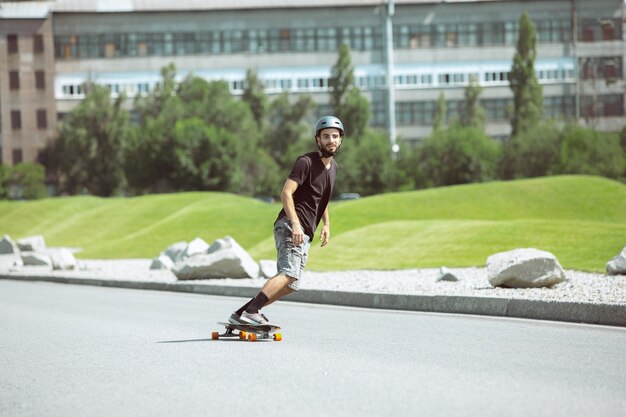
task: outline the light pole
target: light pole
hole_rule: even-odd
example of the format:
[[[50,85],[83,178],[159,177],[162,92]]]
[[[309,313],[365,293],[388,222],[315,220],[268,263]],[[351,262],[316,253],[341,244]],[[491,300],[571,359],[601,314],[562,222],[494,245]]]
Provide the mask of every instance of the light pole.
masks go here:
[[[395,158],[399,149],[396,139],[395,99],[394,78],[394,73],[393,69],[394,65],[393,50],[393,31],[392,18],[395,10],[393,0],[387,0],[387,4],[385,22],[385,52],[386,74],[387,98],[387,123],[390,142],[392,149],[392,156]]]

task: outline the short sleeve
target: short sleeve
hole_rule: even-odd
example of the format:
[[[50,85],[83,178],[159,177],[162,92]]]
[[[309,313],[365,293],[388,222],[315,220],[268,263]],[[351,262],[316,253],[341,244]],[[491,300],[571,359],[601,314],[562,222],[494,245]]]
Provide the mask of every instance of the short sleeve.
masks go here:
[[[309,174],[310,170],[310,159],[309,159],[301,155],[296,161],[288,178],[294,181],[299,185],[302,185]]]

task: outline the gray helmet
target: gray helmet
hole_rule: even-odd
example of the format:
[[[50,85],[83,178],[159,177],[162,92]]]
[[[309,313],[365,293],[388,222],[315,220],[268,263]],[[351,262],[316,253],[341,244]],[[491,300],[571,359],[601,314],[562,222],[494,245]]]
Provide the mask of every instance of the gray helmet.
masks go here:
[[[342,138],[344,135],[344,128],[341,120],[336,117],[332,116],[324,116],[317,121],[315,125],[315,136],[317,137],[320,130],[328,128],[335,128],[339,130]]]

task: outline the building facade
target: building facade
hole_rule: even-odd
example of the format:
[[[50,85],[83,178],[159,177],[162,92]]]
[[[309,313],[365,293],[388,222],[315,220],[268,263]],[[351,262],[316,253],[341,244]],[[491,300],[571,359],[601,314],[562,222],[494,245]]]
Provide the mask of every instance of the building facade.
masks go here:
[[[512,94],[507,80],[515,51],[520,15],[527,10],[538,32],[538,56],[534,67],[543,91],[546,117],[573,121],[602,130],[620,130],[626,123],[624,96],[624,5],[622,0],[500,0],[445,0],[396,0],[390,10],[387,1],[347,0],[309,2],[280,0],[223,2],[181,0],[173,4],[160,0],[61,0],[46,2],[0,3],[0,143],[3,164],[34,160],[46,141],[53,139],[58,121],[84,97],[83,83],[90,81],[108,86],[113,97],[123,92],[129,97],[147,93],[161,80],[160,69],[173,62],[181,79],[191,73],[209,80],[227,80],[234,95],[242,95],[246,71],[253,68],[265,84],[265,92],[271,95],[287,91],[290,95],[311,94],[318,106],[314,117],[330,112],[328,80],[342,42],[350,46],[357,85],[371,102],[371,126],[385,129],[394,122],[398,140],[415,142],[431,133],[437,99],[443,90],[450,120],[458,116],[470,77],[475,77],[483,88],[480,101],[486,112],[487,133],[500,139],[509,136]],[[391,45],[387,42],[386,21],[391,10]]]

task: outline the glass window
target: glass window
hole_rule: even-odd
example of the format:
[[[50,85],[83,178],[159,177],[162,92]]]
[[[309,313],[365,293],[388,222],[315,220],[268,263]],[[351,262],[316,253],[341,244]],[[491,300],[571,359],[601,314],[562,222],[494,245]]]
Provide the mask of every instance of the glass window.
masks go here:
[[[363,32],[362,28],[358,27],[354,27],[352,31],[352,43],[354,50],[361,51],[363,50]]]
[[[280,43],[280,48],[278,48],[282,51],[289,51],[290,49],[291,30],[284,28],[280,29],[279,33]]]
[[[39,109],[36,114],[37,118],[37,125],[38,129],[47,129],[47,111],[44,109]]]
[[[18,45],[18,35],[14,34],[8,34],[7,36],[8,52],[10,54],[15,54],[19,52]]]
[[[174,55],[174,51],[173,34],[171,33],[166,33],[164,34],[163,35],[163,55],[166,56],[170,56]]]
[[[35,71],[35,85],[36,89],[41,90],[45,90],[45,72],[41,70],[37,71]]]
[[[17,130],[21,129],[22,125],[21,124],[21,112],[18,110],[11,110],[11,127],[13,130]]]
[[[12,163],[15,165],[23,162],[23,153],[22,149],[13,149],[12,152]]]
[[[366,27],[364,28],[363,29],[363,34],[364,50],[369,51],[371,51],[374,47],[374,41],[373,37],[372,28],[370,27]]]
[[[10,71],[9,74],[9,86],[10,90],[19,90],[20,86],[19,77],[19,72],[17,71]]]

